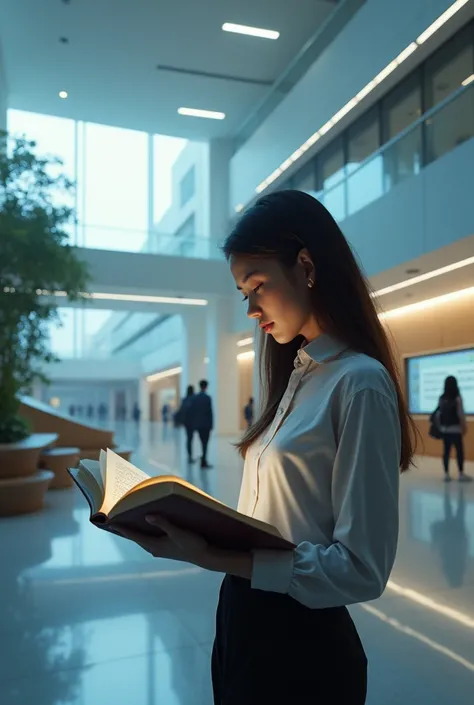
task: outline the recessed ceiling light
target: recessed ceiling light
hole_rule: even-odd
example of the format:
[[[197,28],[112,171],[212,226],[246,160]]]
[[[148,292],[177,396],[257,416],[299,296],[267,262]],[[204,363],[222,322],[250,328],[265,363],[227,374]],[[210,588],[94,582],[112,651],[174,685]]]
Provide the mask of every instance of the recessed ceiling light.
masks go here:
[[[180,107],[177,112],[181,115],[186,116],[196,117],[210,119],[221,120],[225,119],[226,115],[222,112],[206,110],[183,107]]]
[[[474,74],[472,74],[462,81],[462,85],[465,86],[469,85],[470,83],[474,81]]]
[[[254,27],[231,23],[224,23],[221,30],[228,32],[242,34],[262,38],[275,40],[279,38],[280,33],[277,31]]]
[[[66,99],[68,98],[68,94],[67,92],[62,90],[62,91],[59,92],[59,97],[62,99]]]

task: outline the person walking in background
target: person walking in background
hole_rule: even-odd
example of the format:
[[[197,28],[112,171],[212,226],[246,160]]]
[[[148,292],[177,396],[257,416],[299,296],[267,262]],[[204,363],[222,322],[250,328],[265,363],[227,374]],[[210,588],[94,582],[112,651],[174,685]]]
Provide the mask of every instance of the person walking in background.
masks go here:
[[[141,411],[139,407],[137,402],[135,402],[133,407],[132,414],[133,420],[137,423],[139,423],[141,415]]]
[[[244,417],[248,427],[249,428],[253,425],[254,419],[254,400],[251,396],[248,403],[244,408]]]
[[[188,385],[186,395],[182,401],[179,411],[177,413],[177,426],[181,425],[184,426],[186,433],[186,447],[188,459],[188,463],[192,463],[194,462],[192,450],[194,430],[192,423],[192,414],[191,410],[193,401],[195,397],[193,385]]]
[[[162,408],[162,420],[165,425],[168,423],[169,419],[170,409],[169,404],[165,403]]]
[[[201,442],[202,447],[201,468],[206,469],[213,467],[207,462],[207,452],[210,435],[213,428],[213,417],[212,402],[210,397],[207,393],[208,383],[205,379],[199,382],[200,392],[194,396],[190,405],[189,414],[189,421],[193,430],[197,431]]]
[[[444,391],[439,400],[439,404],[437,412],[439,425],[443,442],[443,463],[445,475],[444,479],[446,483],[451,480],[449,472],[449,464],[451,449],[454,445],[456,452],[458,469],[459,473],[459,481],[469,481],[472,479],[464,474],[464,456],[463,437],[467,431],[467,425],[461,396],[456,377],[452,376],[448,376],[445,380]]]

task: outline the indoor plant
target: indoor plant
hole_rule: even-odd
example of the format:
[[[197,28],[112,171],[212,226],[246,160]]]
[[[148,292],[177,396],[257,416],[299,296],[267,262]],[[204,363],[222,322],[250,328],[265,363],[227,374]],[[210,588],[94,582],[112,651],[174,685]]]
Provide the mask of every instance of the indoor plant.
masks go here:
[[[1,131],[0,136],[0,476],[9,478],[30,473],[23,464],[23,473],[10,470],[12,451],[29,437],[28,426],[19,414],[19,394],[30,390],[35,379],[44,379],[43,365],[54,360],[48,348],[48,324],[57,317],[57,302],[65,300],[54,295],[58,291],[69,300],[78,300],[86,289],[88,274],[85,264],[79,259],[76,249],[69,244],[68,226],[74,219],[73,198],[73,184],[60,172],[61,162],[55,158],[38,156],[35,152],[35,143],[24,139],[14,139]]]

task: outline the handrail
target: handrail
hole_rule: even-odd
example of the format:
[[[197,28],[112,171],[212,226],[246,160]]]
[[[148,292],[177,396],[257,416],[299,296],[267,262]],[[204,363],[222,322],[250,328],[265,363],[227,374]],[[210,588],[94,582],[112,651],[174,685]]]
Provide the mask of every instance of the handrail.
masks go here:
[[[383,145],[373,152],[365,159],[349,174],[344,175],[338,183],[322,191],[323,196],[340,187],[342,183],[346,182],[356,174],[370,162],[388,150],[422,125],[428,120],[440,112],[447,106],[470,89],[474,87],[474,81],[464,86],[462,85],[442,101],[428,110],[402,131]]]
[[[176,241],[186,239],[177,236],[175,233],[169,233],[151,228],[151,229],[134,228],[108,225],[103,225],[86,222],[79,220],[75,224],[81,228],[88,228],[108,231],[130,233],[146,235],[151,235],[151,234],[159,236],[176,238]],[[204,236],[195,234],[191,239],[203,240],[207,241],[212,239]]]

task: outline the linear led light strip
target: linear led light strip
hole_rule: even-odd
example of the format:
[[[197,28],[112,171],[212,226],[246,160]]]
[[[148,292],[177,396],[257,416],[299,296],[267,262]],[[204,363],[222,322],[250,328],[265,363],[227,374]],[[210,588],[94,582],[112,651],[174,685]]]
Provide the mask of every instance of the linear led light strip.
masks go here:
[[[253,343],[254,342],[254,338],[253,337],[249,337],[247,338],[242,339],[238,341],[237,342],[237,346],[240,347],[244,347]]]
[[[183,305],[204,306],[208,305],[208,301],[204,299],[199,299],[159,296],[147,295],[120,294],[109,293],[84,293],[80,294],[85,298],[97,300],[105,300],[130,301],[146,303],[179,304]],[[46,290],[37,289],[36,294],[47,296],[53,295],[57,297],[66,297],[68,292],[60,291],[50,292]],[[4,293],[15,293],[15,287],[4,287]]]
[[[399,66],[463,7],[470,0],[457,0],[421,34],[412,42],[358,93],[317,131],[312,135],[273,172],[256,187],[256,193],[261,193],[294,163],[313,145],[325,134],[330,130],[376,87],[380,84]]]
[[[173,368],[147,376],[146,379],[147,382],[153,382],[180,374],[182,372],[182,368],[180,365],[179,367]]]
[[[428,309],[444,303],[448,303],[457,300],[474,296],[474,287],[471,287],[453,292],[418,302],[380,313],[379,317],[382,321],[386,319],[393,318],[414,312]]]
[[[373,297],[379,297],[397,291],[450,272],[460,269],[469,265],[474,264],[474,256],[451,264],[411,278],[403,281],[383,288],[370,294]]]

